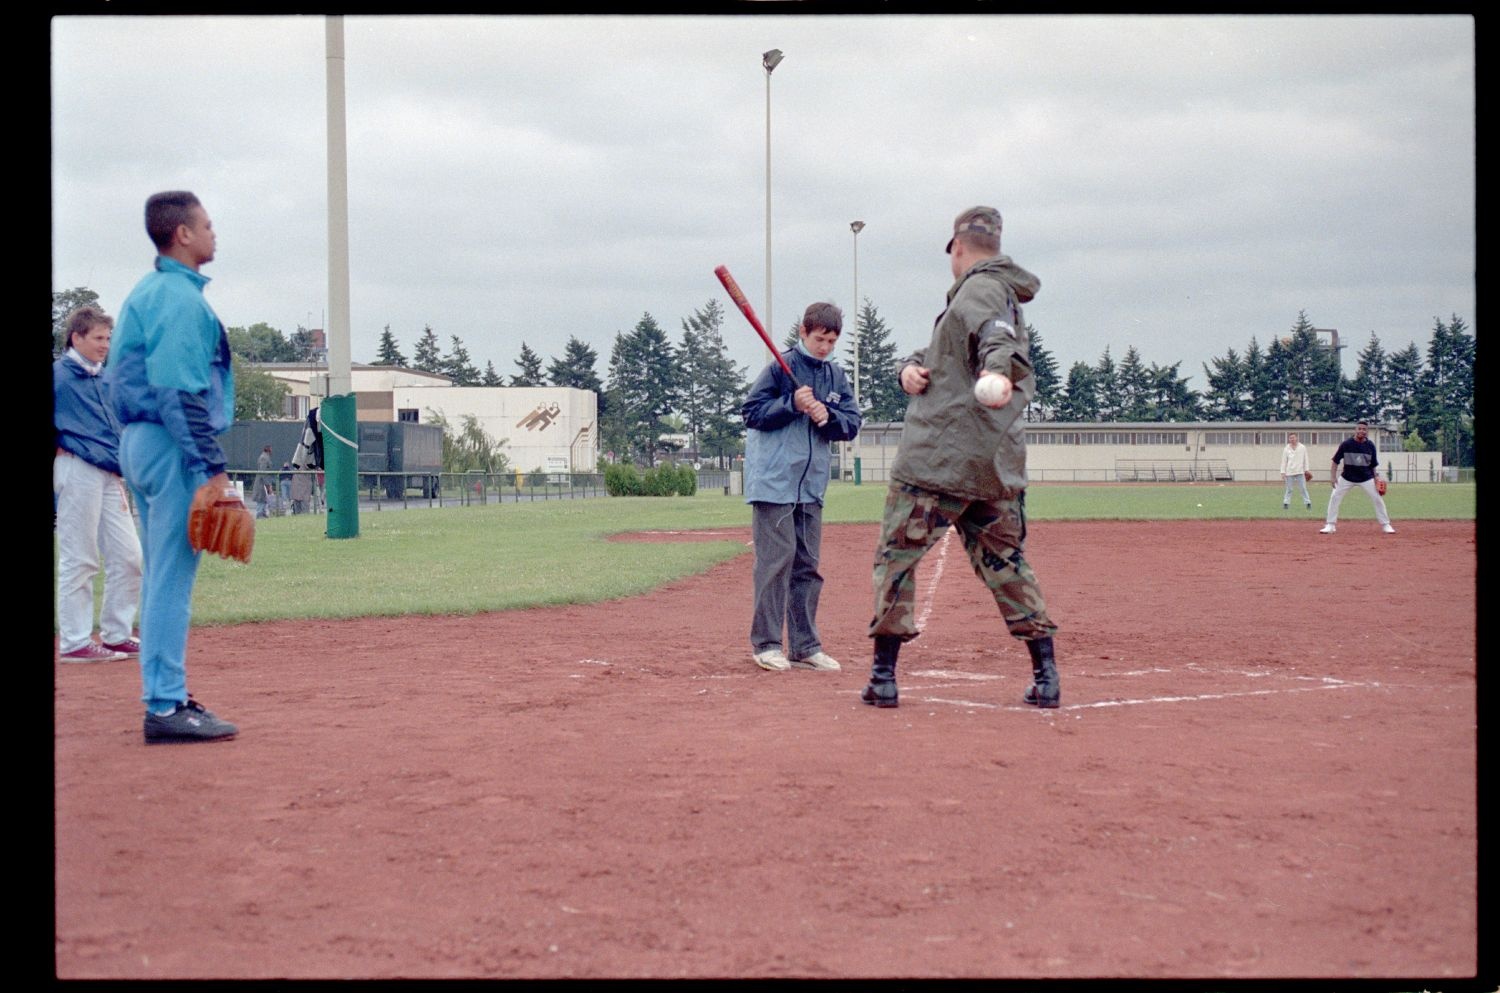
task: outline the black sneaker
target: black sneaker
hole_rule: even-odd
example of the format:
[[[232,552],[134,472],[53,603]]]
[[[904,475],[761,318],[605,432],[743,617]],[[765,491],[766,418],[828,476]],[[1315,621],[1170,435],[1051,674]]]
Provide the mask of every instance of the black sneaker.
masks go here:
[[[171,715],[161,716],[148,712],[144,719],[144,736],[146,744],[159,743],[183,743],[233,738],[238,730],[236,726],[220,719],[190,697],[186,704],[179,704]]]

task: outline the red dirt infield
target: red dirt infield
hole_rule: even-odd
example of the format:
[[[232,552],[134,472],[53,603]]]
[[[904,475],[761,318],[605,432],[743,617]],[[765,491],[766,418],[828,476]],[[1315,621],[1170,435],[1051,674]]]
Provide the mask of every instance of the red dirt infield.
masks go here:
[[[1475,523],[1399,521],[1397,536],[1356,520],[1323,537],[1311,521],[1037,523],[1027,547],[1057,623],[1063,707],[1040,713],[1018,702],[1030,676],[1024,646],[1010,640],[955,538],[931,551],[917,576],[924,632],[899,659],[900,709],[876,711],[857,700],[868,669],[872,524],[825,528],[820,630],[843,672],[761,672],[748,658],[750,554],[629,601],[460,617],[270,623],[194,630],[188,674],[195,697],[242,729],[236,741],[190,746],[143,746],[138,671],[132,663],[55,666],[55,965],[60,978],[565,977],[1407,978],[1460,981],[1478,969]]]

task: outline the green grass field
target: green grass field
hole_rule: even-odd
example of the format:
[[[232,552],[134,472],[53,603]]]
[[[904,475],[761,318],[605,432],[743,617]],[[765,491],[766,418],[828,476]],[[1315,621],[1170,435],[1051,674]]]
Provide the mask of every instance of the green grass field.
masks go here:
[[[743,540],[648,544],[606,541],[610,534],[641,530],[693,530],[749,526],[749,509],[740,498],[706,493],[688,498],[610,498],[361,513],[359,538],[334,540],[324,537],[325,518],[318,514],[258,520],[254,559],[249,566],[205,556],[194,593],[194,624],[220,624],[282,619],[469,613],[549,604],[584,603],[637,595],[745,552]],[[1045,484],[1028,493],[1028,517],[1034,521],[1109,519],[1149,520],[1282,519],[1280,485],[1117,486]],[[1474,484],[1407,484],[1395,487],[1387,497],[1394,520],[1475,518]],[[878,522],[886,486],[832,484],[823,518],[827,523]],[[1374,519],[1364,494],[1350,493],[1341,510],[1341,519]],[[1313,487],[1313,520],[1321,519],[1329,486]],[[1305,520],[1310,513],[1299,507],[1286,513]]]

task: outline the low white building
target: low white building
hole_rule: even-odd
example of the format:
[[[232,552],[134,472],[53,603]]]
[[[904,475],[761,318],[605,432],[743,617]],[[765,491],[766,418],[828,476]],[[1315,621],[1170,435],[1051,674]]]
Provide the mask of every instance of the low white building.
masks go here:
[[[356,414],[358,421],[433,423],[435,414],[447,421],[453,431],[461,430],[464,416],[474,416],[484,432],[501,442],[513,468],[522,471],[595,472],[598,464],[598,396],[592,391],[561,387],[457,387],[444,375],[392,366],[355,364],[351,368],[352,390],[356,399]],[[303,363],[256,363],[255,369],[268,373],[289,388],[285,412],[286,419],[303,420],[326,392],[327,366]]]
[[[564,387],[440,387],[410,386],[394,388],[391,393],[396,419],[431,424],[434,412],[447,421],[453,431],[461,430],[463,417],[472,415],[487,434],[505,444],[503,449],[513,468],[521,471],[568,472],[596,472],[598,460],[597,396],[593,391]]]
[[[1280,457],[1289,433],[1295,432],[1309,451],[1309,462],[1316,480],[1328,480],[1333,452],[1354,431],[1353,423],[1321,422],[1031,422],[1026,425],[1028,478],[1033,482],[1077,482],[1183,480],[1255,482],[1279,480]],[[902,422],[865,422],[857,440],[834,445],[839,478],[853,479],[855,456],[860,458],[863,481],[886,482],[901,439]],[[1437,451],[1403,452],[1401,435],[1391,427],[1371,424],[1370,435],[1377,447],[1382,473],[1395,482],[1441,481],[1453,476]]]

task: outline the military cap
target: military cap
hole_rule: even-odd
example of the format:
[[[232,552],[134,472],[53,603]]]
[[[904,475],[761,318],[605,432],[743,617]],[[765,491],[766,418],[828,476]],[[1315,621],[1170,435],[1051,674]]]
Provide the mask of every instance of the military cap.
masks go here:
[[[970,233],[999,239],[1002,227],[1002,220],[999,210],[985,206],[975,206],[959,214],[954,223],[954,236]],[[944,251],[951,254],[953,239],[950,239]]]

